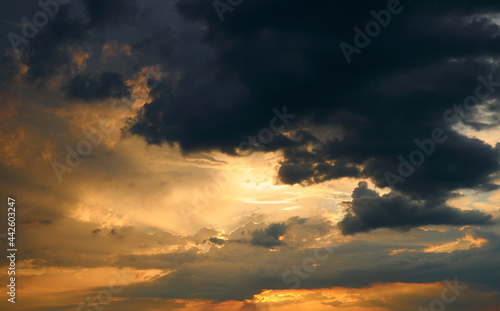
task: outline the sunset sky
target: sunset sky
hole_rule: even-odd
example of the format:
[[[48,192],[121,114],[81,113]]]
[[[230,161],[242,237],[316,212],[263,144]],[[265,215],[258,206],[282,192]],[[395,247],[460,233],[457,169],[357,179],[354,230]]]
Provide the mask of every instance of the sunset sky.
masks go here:
[[[498,311],[500,302],[500,1],[412,0],[355,1],[235,0],[24,0],[4,2],[0,14],[0,199],[4,203],[0,220],[0,283],[3,287],[0,310],[120,311],[194,310],[435,311]],[[16,199],[16,304],[8,302],[7,202],[8,197]]]

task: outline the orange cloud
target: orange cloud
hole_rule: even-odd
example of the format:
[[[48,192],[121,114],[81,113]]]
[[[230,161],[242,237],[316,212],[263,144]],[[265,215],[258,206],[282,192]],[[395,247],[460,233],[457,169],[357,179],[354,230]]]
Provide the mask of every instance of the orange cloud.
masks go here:
[[[80,51],[75,51],[76,52],[73,52],[72,62],[76,64],[78,71],[80,71],[84,70],[87,66],[87,62],[90,57],[91,57],[91,53],[90,52]]]

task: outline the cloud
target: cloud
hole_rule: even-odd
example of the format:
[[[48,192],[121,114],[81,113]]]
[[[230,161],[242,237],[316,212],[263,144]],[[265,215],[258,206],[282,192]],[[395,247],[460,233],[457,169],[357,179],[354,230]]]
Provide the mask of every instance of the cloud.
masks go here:
[[[252,232],[251,244],[256,246],[260,246],[268,248],[272,248],[274,247],[283,245],[283,242],[279,239],[285,234],[288,227],[285,223],[273,223],[275,224],[270,224],[267,228],[263,229],[259,229]]]
[[[453,123],[443,122],[442,113],[475,92],[478,75],[499,77],[495,60],[500,44],[497,28],[488,17],[478,18],[486,12],[500,12],[500,4],[486,1],[467,3],[445,0],[430,9],[427,3],[405,4],[404,16],[395,16],[390,26],[347,66],[338,48],[339,42],[352,40],[354,26],[364,25],[370,18],[369,10],[383,8],[388,1],[331,2],[304,6],[301,1],[255,1],[240,6],[221,23],[209,1],[183,0],[176,5],[189,22],[172,9],[173,1],[148,4],[131,1],[81,0],[89,22],[80,24],[73,11],[64,9],[25,48],[19,60],[3,55],[0,77],[8,83],[26,69],[25,79],[38,85],[56,78],[69,99],[91,101],[128,94],[123,77],[132,77],[139,69],[158,64],[172,75],[150,93],[151,99],[129,123],[127,130],[150,144],[175,146],[164,151],[152,146],[143,158],[128,156],[144,146],[137,140],[123,140],[116,153],[96,156],[60,186],[45,177],[54,172],[33,159],[41,154],[20,131],[12,131],[7,162],[24,164],[6,168],[2,163],[3,197],[15,193],[24,203],[28,225],[17,234],[26,242],[22,257],[48,267],[134,267],[169,271],[154,282],[132,286],[121,296],[219,299],[250,299],[265,289],[283,289],[282,273],[310,256],[324,244],[347,241],[302,284],[305,288],[340,286],[363,287],[375,282],[437,282],[460,275],[462,279],[498,291],[499,234],[474,231],[471,241],[488,241],[458,252],[449,242],[458,240],[451,233],[411,231],[402,233],[407,240],[384,228],[403,230],[427,224],[490,224],[493,217],[478,211],[463,211],[448,205],[459,189],[468,188],[481,191],[498,189],[499,148],[456,132]],[[239,144],[269,125],[273,108],[280,110],[284,106],[298,117],[262,149],[283,157],[275,171],[285,191],[299,191],[303,187],[343,178],[370,179],[379,189],[388,186],[383,173],[397,170],[399,154],[405,156],[415,149],[414,139],[427,139],[434,128],[441,127],[449,138],[403,183],[398,183],[391,194],[380,195],[363,183],[354,189],[348,212],[337,226],[345,236],[341,236],[329,220],[321,218],[279,218],[308,209],[321,212],[335,210],[324,194],[337,184],[325,184],[309,190],[315,194],[301,209],[278,212],[272,223],[263,223],[266,217],[255,213],[245,219],[259,220],[226,234],[221,230],[204,228],[192,235],[173,234],[158,228],[192,229],[196,225],[180,226],[172,200],[180,185],[192,188],[191,181],[201,176],[195,165],[222,165],[217,153],[201,156],[192,153],[215,150],[235,156]],[[29,136],[39,128],[51,129],[37,134],[47,139],[49,131],[63,162],[65,145],[77,146],[73,137],[62,137],[69,127],[49,109],[34,109],[32,98],[51,105],[68,106],[74,118],[73,101],[61,100],[39,89],[23,93],[20,116],[10,122],[29,122]],[[235,215],[242,209],[251,214],[249,203],[228,203]],[[475,120],[465,123],[479,130],[489,127]],[[177,150],[197,160],[186,164]],[[223,197],[233,199],[239,190],[231,188]],[[234,228],[234,218],[221,224],[226,230]],[[47,184],[48,189],[30,189],[29,184]],[[360,241],[365,235],[351,236],[359,232],[370,232],[369,241]],[[83,72],[76,76],[72,70],[76,60]],[[218,214],[219,202],[213,202],[213,215]],[[64,235],[64,244],[51,243]],[[75,59],[74,50],[86,52]],[[170,173],[173,165],[183,173]],[[276,213],[271,205],[265,215]],[[491,105],[491,112],[496,113],[499,106]],[[376,238],[387,234],[385,243]]]
[[[211,237],[213,238],[208,239],[209,242],[215,245],[224,245],[226,243],[224,239],[220,239],[216,237]]]
[[[3,81],[0,85],[0,91],[4,91],[8,89],[13,86],[15,81],[16,81],[15,77],[20,73],[21,69],[19,64],[19,60],[14,57],[11,53],[4,53],[0,55],[0,81]]]
[[[453,129],[454,122],[445,122],[442,114],[474,93],[480,81],[476,77],[492,74],[496,82],[500,76],[497,66],[488,60],[487,55],[496,55],[500,42],[497,25],[489,18],[478,16],[483,12],[499,12],[500,6],[495,4],[445,2],[429,10],[429,4],[405,4],[405,18],[395,17],[381,35],[373,39],[368,49],[357,55],[351,64],[347,64],[338,46],[343,41],[353,42],[353,27],[365,25],[371,17],[369,11],[385,7],[386,2],[328,3],[319,11],[313,6],[305,8],[297,2],[278,2],[257,1],[239,7],[221,24],[210,3],[198,0],[186,0],[177,5],[180,12],[189,19],[208,26],[208,31],[190,38],[207,49],[193,54],[198,66],[182,66],[180,78],[153,91],[152,98],[129,122],[128,132],[143,138],[149,144],[178,144],[184,154],[216,150],[235,155],[241,142],[253,136],[270,123],[272,109],[286,105],[288,112],[299,116],[285,128],[287,135],[277,134],[272,142],[263,146],[263,152],[280,150],[284,157],[278,170],[278,178],[282,183],[308,185],[346,177],[371,179],[380,189],[389,186],[384,173],[397,171],[400,156],[406,157],[417,148],[414,141],[428,139],[435,128],[442,128],[447,138],[404,183],[397,183],[394,187],[398,192],[436,206],[450,198],[455,190],[468,188],[482,191],[496,189],[495,179],[500,169],[500,150],[480,140],[462,135]],[[432,53],[420,53],[421,48],[432,46]],[[320,134],[312,129],[319,127],[326,129]],[[500,92],[493,92],[491,99],[499,97]],[[279,16],[265,12],[282,11]]]
[[[465,211],[443,204],[432,206],[422,201],[412,200],[405,196],[392,193],[381,196],[373,190],[369,189],[366,182],[360,182],[358,186],[353,192],[352,196],[353,200],[348,203],[349,207],[347,213],[338,225],[344,235],[350,235],[361,232],[366,232],[381,228],[393,228],[407,230],[411,228],[426,225],[454,225],[491,224],[493,216],[484,213],[476,210]]]
[[[81,99],[87,101],[110,98],[121,98],[130,95],[130,91],[126,85],[121,74],[113,72],[101,73],[99,76],[93,76],[86,74],[81,74],[76,76],[70,81],[66,87],[66,93],[68,97],[75,99]]]
[[[64,76],[68,75],[70,65],[73,61],[74,56],[70,55],[73,48],[89,45],[90,41],[95,39],[91,32],[95,30],[103,30],[133,19],[137,11],[137,7],[134,1],[128,1],[106,0],[102,1],[88,0],[83,0],[65,5],[60,5],[58,13],[53,17],[49,18],[48,24],[40,29],[36,36],[30,39],[26,46],[21,46],[22,52],[21,60],[29,67],[25,77],[27,81],[41,85],[46,85],[49,80],[60,74]],[[16,33],[21,33],[20,29],[16,29]]]
[[[294,266],[302,264],[303,260],[314,255],[314,248],[290,249],[285,246],[276,251],[254,246],[248,243],[226,243],[222,248],[214,247],[205,253],[189,251],[184,253],[149,255],[129,255],[127,261],[119,261],[119,265],[152,269],[176,269],[173,272],[147,284],[138,284],[127,288],[122,297],[190,298],[228,300],[237,300],[250,299],[264,288],[268,290],[286,289],[291,287],[282,281],[283,273]],[[458,276],[460,281],[484,285],[485,291],[498,291],[498,273],[495,268],[500,257],[499,236],[495,233],[475,230],[470,233],[474,238],[487,240],[482,246],[450,252],[422,253],[423,247],[419,245],[406,245],[391,241],[352,241],[333,248],[332,256],[320,264],[301,284],[301,288],[306,289],[328,288],[333,286],[362,287],[375,283],[388,282],[427,283],[453,279]],[[420,251],[393,254],[393,250],[403,248]],[[430,236],[425,235],[422,241]]]
[[[215,237],[219,236],[219,232],[217,230],[209,228],[200,228],[194,235],[190,236],[190,240],[198,244],[203,243],[209,239],[215,236]]]

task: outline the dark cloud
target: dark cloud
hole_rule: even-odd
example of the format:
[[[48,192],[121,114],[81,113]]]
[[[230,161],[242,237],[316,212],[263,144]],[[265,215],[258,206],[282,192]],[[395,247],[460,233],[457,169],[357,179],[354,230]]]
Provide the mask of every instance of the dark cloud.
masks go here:
[[[182,266],[199,260],[198,253],[199,249],[193,248],[186,251],[178,252],[157,254],[144,256],[142,255],[135,255],[127,254],[118,256],[114,264],[119,267],[133,267],[139,269],[175,269]]]
[[[14,77],[19,74],[20,68],[18,60],[12,55],[7,54],[0,54],[0,91],[4,91],[8,89],[13,86],[14,82]]]
[[[406,229],[426,225],[457,225],[488,224],[492,224],[492,216],[476,210],[466,211],[451,207],[445,204],[433,206],[423,201],[412,200],[402,195],[392,193],[381,196],[374,191],[368,188],[366,182],[360,182],[358,187],[354,190],[352,196],[353,200],[347,204],[349,204],[348,212],[338,224],[341,230],[344,235],[350,235],[361,232],[366,232],[380,228],[389,228]]]
[[[358,55],[353,55],[353,62],[348,65],[338,45],[343,41],[353,44],[354,26],[362,27],[373,18],[369,12],[386,8],[387,1],[364,1],[353,3],[327,3],[305,7],[297,1],[255,1],[239,6],[221,23],[211,3],[199,0],[187,0],[179,3],[178,8],[188,19],[209,25],[202,44],[208,44],[211,50],[209,60],[199,66],[187,67],[175,86],[166,84],[152,92],[153,98],[130,124],[129,131],[144,138],[149,144],[178,143],[184,153],[205,150],[218,150],[235,155],[239,144],[269,125],[273,108],[287,107],[287,111],[299,117],[286,127],[291,136],[276,135],[274,141],[264,145],[262,151],[283,150],[284,158],[277,173],[282,183],[307,185],[345,177],[371,178],[379,188],[389,186],[384,173],[398,171],[398,156],[407,157],[417,147],[413,141],[428,139],[436,128],[442,128],[447,138],[406,181],[395,184],[394,189],[417,200],[423,200],[437,207],[457,190],[465,188],[491,190],[498,187],[494,182],[499,170],[499,150],[479,140],[459,134],[452,127],[457,121],[445,122],[443,113],[475,92],[479,76],[493,75],[493,80],[498,82],[500,75],[495,65],[487,57],[495,57],[500,46],[499,28],[485,12],[492,14],[500,10],[500,5],[484,2],[403,3],[403,13],[392,16],[392,22]],[[321,137],[311,129],[320,126],[340,129],[341,135]],[[499,94],[493,92],[490,98],[496,98]]]
[[[112,238],[119,239],[124,239],[125,235],[122,230],[123,228],[119,227],[121,228],[111,228],[108,233],[107,236]]]
[[[278,246],[285,245],[280,239],[280,237],[284,236],[287,230],[288,225],[284,223],[273,223],[275,224],[270,224],[267,228],[263,229],[259,229],[252,232],[251,244],[255,246],[260,246],[268,248],[272,248]]]
[[[95,44],[99,45],[99,40],[91,32],[96,31],[101,31],[118,24],[133,22],[137,9],[135,2],[131,0],[122,1],[112,0],[75,0],[66,5],[60,5],[58,13],[53,17],[49,18],[47,25],[38,29],[38,33],[33,38],[29,38],[28,43],[20,45],[22,62],[29,67],[25,77],[29,82],[35,82],[39,85],[44,85],[48,79],[60,73],[65,77],[71,76],[69,67],[72,61],[71,49],[83,47]],[[15,33],[21,35],[21,29],[16,29]],[[34,12],[30,13],[25,16],[32,17]],[[41,11],[40,6],[35,11]]]
[[[259,1],[240,6],[221,23],[211,3],[189,0],[178,3],[178,10],[189,19],[208,26],[204,32],[192,25],[173,31],[173,24],[164,21],[150,37],[132,40],[110,31],[117,42],[132,43],[135,55],[146,55],[131,60],[137,68],[156,60],[167,68],[179,68],[180,79],[163,83],[152,92],[153,101],[145,105],[136,118],[130,120],[129,132],[141,136],[150,144],[178,143],[184,153],[214,149],[235,155],[237,146],[269,125],[273,108],[281,109],[286,105],[289,112],[299,117],[285,128],[292,136],[277,134],[271,142],[263,146],[263,151],[283,150],[284,157],[277,175],[286,184],[311,184],[344,177],[371,178],[378,187],[387,187],[384,172],[397,170],[399,154],[405,156],[415,148],[414,139],[426,139],[436,127],[444,128],[448,139],[409,179],[394,186],[400,192],[425,200],[436,197],[442,200],[459,188],[495,189],[493,180],[499,169],[497,149],[457,133],[442,118],[442,113],[474,92],[478,75],[498,74],[495,65],[486,59],[495,55],[500,42],[496,34],[498,27],[483,12],[497,13],[499,5],[484,2],[468,3],[441,2],[437,5],[419,3],[405,4],[402,14],[393,17],[392,22],[348,66],[338,46],[341,41],[352,43],[354,25],[362,27],[371,19],[370,10],[384,9],[387,1],[323,4],[319,11],[312,7],[304,8],[297,2],[272,2]],[[148,20],[155,16],[152,7],[134,11],[135,3],[107,1],[82,1],[83,11],[91,17],[88,23],[74,22],[65,8],[33,39],[23,55],[23,60],[28,66],[28,79],[35,80],[60,72],[69,62],[68,48],[92,40],[95,53],[105,42],[93,36],[93,29],[103,29],[128,20],[138,30],[153,29]],[[93,73],[72,77],[66,70],[68,95],[87,100],[120,95],[122,82],[119,77]],[[340,128],[340,137],[326,136],[321,139],[310,129],[317,126]],[[492,127],[476,120],[465,121],[477,130]],[[275,10],[284,13],[278,16],[267,13]],[[422,53],[430,45],[433,52]]]
[[[317,236],[324,236],[330,234],[336,229],[336,225],[329,220],[321,217],[307,218],[297,217],[289,217],[286,221],[267,224],[263,222],[259,224],[252,220],[244,226],[234,230],[226,241],[226,244],[244,244],[254,246],[261,248],[271,249],[277,247],[291,249],[301,249],[317,241]]]
[[[112,72],[106,72],[97,76],[93,76],[86,74],[81,74],[74,77],[66,87],[66,93],[69,98],[80,99],[87,101],[112,97],[113,98],[121,98],[130,95],[129,90],[125,83],[121,74]]]
[[[286,107],[299,118],[287,127],[295,136],[276,135],[272,142],[263,146],[263,151],[283,150],[285,157],[277,173],[281,181],[288,184],[307,184],[345,177],[370,178],[380,187],[388,186],[383,174],[398,167],[398,155],[405,155],[415,149],[414,138],[426,139],[436,127],[444,128],[449,138],[410,179],[394,186],[401,192],[423,199],[434,197],[446,198],[451,191],[463,188],[494,189],[493,174],[499,170],[498,150],[479,141],[457,134],[442,119],[442,113],[474,92],[478,75],[498,74],[496,65],[487,60],[497,54],[500,39],[496,34],[500,28],[487,16],[499,11],[499,5],[486,2],[403,3],[403,13],[392,17],[392,22],[348,65],[339,48],[339,43],[345,41],[352,44],[355,26],[363,27],[371,18],[370,11],[384,9],[388,1],[321,4],[321,10],[295,1],[256,1],[239,6],[221,23],[211,3],[199,0],[180,1],[176,8],[188,19],[195,22],[175,31],[173,21],[179,22],[178,16],[160,25],[151,25],[149,21],[156,16],[153,7],[139,9],[133,1],[86,1],[80,1],[80,8],[61,7],[59,14],[33,39],[21,58],[28,67],[27,79],[33,81],[53,75],[62,70],[69,78],[70,95],[87,100],[115,94],[114,86],[121,85],[118,77],[108,84],[94,74],[72,77],[67,67],[70,61],[69,48],[90,43],[95,52],[105,43],[95,32],[126,22],[136,31],[152,30],[134,41],[122,33],[108,32],[117,42],[132,43],[135,55],[140,55],[133,67],[137,69],[154,60],[180,70],[180,78],[176,82],[164,83],[152,92],[153,99],[130,123],[129,131],[144,138],[149,144],[178,143],[184,153],[215,149],[234,155],[239,144],[269,125],[273,108]],[[341,128],[342,137],[325,137],[321,142],[309,128],[320,125]],[[85,24],[74,19],[76,13],[90,17]],[[479,129],[488,128],[484,123],[470,121],[469,125]]]
[[[213,238],[208,239],[208,243],[209,242],[215,245],[223,245],[227,242],[223,239],[220,239],[216,237],[211,237]]]
[[[325,261],[300,284],[302,289],[325,288],[336,286],[362,287],[381,282],[396,282],[419,283],[440,282],[457,278],[461,282],[480,284],[484,289],[499,292],[498,279],[500,272],[496,269],[500,256],[499,235],[491,232],[471,231],[472,237],[487,241],[482,247],[455,251],[451,253],[422,253],[422,245],[409,245],[393,242],[369,241],[353,241],[334,248],[332,255]],[[154,269],[177,268],[173,272],[150,283],[137,284],[126,288],[123,295],[137,297],[191,298],[193,293],[200,293],[195,297],[203,299],[235,299],[240,300],[249,299],[264,289],[290,289],[290,283],[286,284],[282,280],[283,273],[294,266],[301,264],[305,258],[314,256],[314,250],[309,248],[298,251],[283,249],[278,252],[270,252],[266,249],[252,247],[248,244],[227,243],[221,248],[213,248],[207,255],[196,252],[181,254],[172,261],[176,254],[144,255],[125,256],[128,258],[126,266]],[[406,249],[410,251],[396,254],[391,253],[396,249]],[[456,229],[463,237],[464,232]],[[123,265],[121,260],[117,265]]]

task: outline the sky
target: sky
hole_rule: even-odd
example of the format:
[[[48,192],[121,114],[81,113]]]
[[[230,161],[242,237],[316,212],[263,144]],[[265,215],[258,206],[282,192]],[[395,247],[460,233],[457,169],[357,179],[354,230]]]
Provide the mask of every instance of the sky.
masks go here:
[[[500,52],[500,4],[494,1],[408,0],[307,2],[291,0],[42,0],[4,2],[0,14],[0,194],[3,203],[0,226],[1,310],[68,311],[189,310],[442,311],[497,311],[500,307]],[[10,258],[8,197],[15,200],[15,274],[9,276]],[[15,298],[9,292],[15,275]]]

